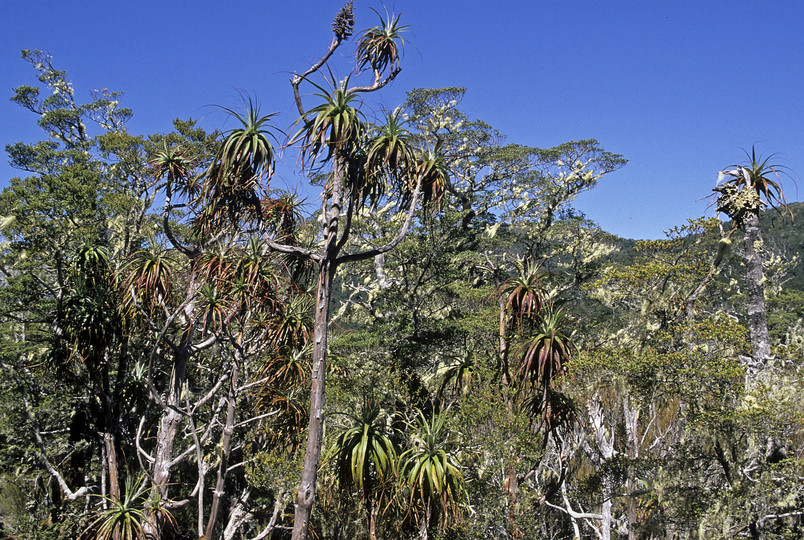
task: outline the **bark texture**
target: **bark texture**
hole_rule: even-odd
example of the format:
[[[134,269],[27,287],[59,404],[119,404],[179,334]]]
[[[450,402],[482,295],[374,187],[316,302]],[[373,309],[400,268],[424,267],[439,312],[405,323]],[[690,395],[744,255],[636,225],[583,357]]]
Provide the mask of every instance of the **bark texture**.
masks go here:
[[[752,348],[752,358],[758,365],[762,365],[771,354],[770,340],[768,331],[766,309],[764,293],[764,274],[762,264],[762,238],[758,215],[752,214],[744,221],[744,246],[745,252],[747,307],[749,331]]]

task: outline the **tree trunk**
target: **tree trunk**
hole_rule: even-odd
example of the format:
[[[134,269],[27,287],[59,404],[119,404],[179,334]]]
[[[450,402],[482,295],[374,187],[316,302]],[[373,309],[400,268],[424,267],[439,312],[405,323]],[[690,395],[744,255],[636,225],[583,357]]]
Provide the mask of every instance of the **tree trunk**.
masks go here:
[[[626,511],[628,536],[629,540],[637,540],[637,502],[634,494],[637,489],[637,481],[635,468],[633,464],[639,457],[639,438],[638,434],[640,410],[639,406],[631,403],[631,399],[627,396],[623,398],[623,419],[625,426],[627,451],[629,459],[632,462],[628,465],[627,472],[626,488],[627,492],[627,504]]]
[[[120,495],[116,449],[115,438],[113,434],[108,432],[102,434],[103,444],[104,444],[108,470],[109,478],[109,494],[110,498],[116,501],[120,499]]]
[[[309,417],[308,437],[302,473],[295,508],[294,528],[292,536],[292,540],[304,540],[308,538],[310,517],[315,495],[315,485],[320,457],[323,428],[323,417],[327,351],[327,322],[328,324],[331,286],[335,272],[334,260],[323,260],[320,267],[315,309],[313,363]]]
[[[513,414],[513,403],[510,397],[510,391],[511,381],[508,362],[509,358],[507,330],[506,303],[505,296],[500,294],[499,303],[499,334],[500,366],[502,379],[504,399],[509,413]]]
[[[186,336],[175,356],[166,403],[167,408],[163,412],[157,435],[156,447],[152,469],[152,495],[163,501],[168,499],[168,486],[173,456],[173,448],[178,429],[182,421],[182,414],[178,411],[181,404],[181,393],[185,380],[186,367],[189,360],[189,343],[186,342],[193,330],[191,326],[186,332]],[[161,525],[157,513],[150,513],[145,528],[146,534],[158,538]]]
[[[309,536],[309,525],[312,508],[314,502],[317,473],[320,458],[323,429],[323,417],[327,351],[328,325],[332,282],[337,268],[338,242],[338,231],[343,195],[343,181],[346,168],[345,158],[338,152],[335,157],[332,190],[328,211],[325,212],[324,235],[325,242],[323,254],[319,262],[319,269],[315,308],[314,335],[308,436],[302,473],[297,494],[292,540],[306,540]]]
[[[764,275],[762,265],[762,238],[758,215],[752,214],[744,221],[744,243],[746,262],[746,286],[748,321],[753,360],[761,366],[770,355],[771,351],[766,315],[766,309],[764,295]]]
[[[227,414],[222,437],[220,458],[220,462],[217,475],[217,479],[212,501],[208,523],[206,529],[204,538],[209,539],[214,538],[213,534],[219,511],[221,499],[224,493],[224,489],[231,448],[231,440],[234,429],[235,421],[235,414],[236,396],[238,380],[238,368],[237,352],[235,352],[235,356],[233,360],[230,387],[227,399]]]
[[[428,498],[425,508],[425,512],[421,520],[419,532],[418,537],[421,540],[428,540],[429,536],[429,527],[431,515],[431,500]]]
[[[602,482],[601,490],[603,497],[601,526],[600,529],[600,536],[601,540],[611,540],[611,527],[613,522],[612,509],[613,479],[611,471],[604,471]]]
[[[373,497],[369,496],[370,497],[366,497],[366,502],[369,525],[369,536],[370,540],[377,540],[376,531],[376,506],[374,503]]]
[[[602,506],[600,520],[600,540],[611,540],[611,526],[613,522],[612,509],[612,498],[614,490],[614,483],[613,472],[608,469],[608,465],[617,453],[614,448],[615,432],[611,424],[607,425],[603,401],[597,392],[588,400],[587,409],[589,417],[589,426],[592,430],[596,445],[588,454],[596,469],[602,473],[601,484]]]
[[[168,484],[173,453],[173,447],[177,432],[183,415],[179,412],[182,388],[184,384],[186,368],[189,357],[189,351],[183,347],[176,355],[174,365],[171,372],[170,386],[166,401],[167,409],[163,413],[157,436],[156,450],[153,467],[153,484],[162,499],[166,499],[168,495]]]

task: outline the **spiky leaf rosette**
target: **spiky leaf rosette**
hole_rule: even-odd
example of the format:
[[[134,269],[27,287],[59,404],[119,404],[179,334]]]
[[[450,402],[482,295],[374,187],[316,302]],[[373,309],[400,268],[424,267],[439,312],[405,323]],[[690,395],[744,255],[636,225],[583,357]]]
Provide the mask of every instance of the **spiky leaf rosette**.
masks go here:
[[[781,186],[780,177],[785,171],[785,167],[770,162],[776,154],[765,157],[757,154],[753,146],[750,153],[745,151],[747,159],[745,163],[733,165],[719,173],[718,178],[719,185],[712,190],[719,194],[716,201],[718,211],[724,212],[735,221],[736,226],[741,226],[747,217],[751,215],[758,215],[762,207],[767,204],[774,208],[781,209],[789,213]]]
[[[574,346],[569,338],[562,330],[561,326],[565,317],[561,309],[554,308],[551,304],[546,304],[540,312],[534,335],[527,340],[523,346],[522,360],[519,372],[521,380],[549,387],[550,382],[564,370],[567,362],[571,359]]]
[[[246,114],[242,115],[231,109],[221,108],[237,120],[242,125],[227,132],[225,139],[216,153],[214,161],[207,173],[202,195],[203,212],[199,221],[203,227],[216,228],[224,225],[227,221],[236,224],[249,214],[259,216],[261,193],[267,186],[261,184],[269,180],[274,170],[275,154],[271,139],[276,140],[270,121],[276,113],[261,116],[259,107],[249,98],[246,103]]]
[[[316,161],[325,150],[327,152],[322,161],[329,161],[337,151],[342,151],[344,155],[348,154],[347,150],[357,145],[365,130],[359,109],[355,102],[359,100],[356,94],[348,91],[348,78],[339,83],[332,80],[333,91],[329,91],[322,87],[314,84],[319,91],[315,95],[321,98],[322,103],[308,111],[302,119],[304,125],[294,138],[302,140],[302,158],[311,162]]]
[[[432,148],[426,150],[415,159],[413,171],[409,181],[413,186],[416,180],[421,180],[422,200],[423,206],[431,205],[439,207],[450,186],[448,163],[442,153],[440,141]]]
[[[380,24],[364,32],[361,37],[356,53],[358,69],[362,70],[369,66],[375,73],[383,73],[389,66],[392,70],[396,68],[404,46],[404,40],[400,35],[407,29],[407,25],[400,25],[400,15],[388,14],[383,18],[377,11],[372,9],[380,19]]]

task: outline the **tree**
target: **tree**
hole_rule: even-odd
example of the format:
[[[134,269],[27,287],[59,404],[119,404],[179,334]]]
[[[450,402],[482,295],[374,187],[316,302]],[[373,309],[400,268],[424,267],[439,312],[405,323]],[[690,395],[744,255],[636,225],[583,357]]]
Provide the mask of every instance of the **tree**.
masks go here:
[[[21,56],[35,68],[40,82],[51,94],[41,98],[41,87],[23,85],[16,88],[12,100],[37,115],[39,124],[51,138],[35,144],[17,143],[6,147],[12,165],[30,176],[13,179],[0,197],[0,213],[7,217],[2,233],[7,243],[3,253],[3,319],[21,327],[20,344],[33,339],[39,352],[28,351],[7,360],[28,408],[29,426],[34,436],[40,460],[68,501],[92,489],[88,483],[73,491],[59,470],[49,462],[50,448],[39,435],[41,417],[36,414],[43,385],[53,384],[53,370],[63,371],[61,389],[79,393],[81,385],[91,388],[91,398],[83,403],[78,398],[76,414],[89,419],[90,432],[74,433],[75,441],[97,438],[102,464],[99,490],[116,500],[120,495],[118,470],[119,434],[125,413],[121,393],[128,368],[122,325],[114,275],[118,248],[127,249],[108,241],[110,231],[121,230],[128,234],[142,224],[147,188],[141,168],[123,166],[123,148],[139,148],[143,140],[126,134],[124,126],[132,111],[118,106],[120,93],[95,92],[90,103],[79,104],[67,74],[55,68],[49,55],[37,50],[24,50]],[[29,366],[42,363],[49,369],[32,373]],[[95,447],[94,441],[83,457],[90,459]]]
[[[367,155],[378,158],[385,143],[373,141],[371,130],[366,127],[359,109],[359,94],[379,90],[395,78],[400,71],[398,64],[402,46],[400,32],[404,29],[393,15],[361,35],[357,55],[358,67],[369,67],[374,79],[367,86],[350,86],[350,78],[331,82],[330,89],[314,84],[320,104],[305,110],[299,88],[324,66],[337,48],[352,34],[353,22],[351,1],[338,14],[333,25],[333,39],[328,50],[320,60],[301,75],[294,73],[291,82],[302,128],[293,139],[300,144],[302,160],[314,170],[321,171],[329,167],[322,195],[322,227],[319,247],[315,249],[284,243],[273,237],[266,240],[274,250],[311,261],[318,266],[315,306],[310,408],[307,446],[296,504],[293,540],[307,538],[311,510],[314,502],[323,428],[324,393],[326,376],[328,324],[333,280],[340,265],[378,256],[393,249],[407,233],[425,181],[417,171],[416,163],[400,163],[400,167],[391,169],[375,159],[369,166]],[[398,206],[405,217],[396,234],[382,245],[374,246],[351,238],[354,222],[360,219],[368,201],[375,203],[383,199]],[[393,144],[401,147],[404,141],[399,136]],[[432,174],[433,167],[424,167],[427,173]],[[400,157],[407,157],[407,152],[399,151]]]
[[[349,415],[350,425],[339,434],[330,451],[331,457],[337,470],[337,476],[341,491],[354,486],[360,489],[371,540],[376,540],[376,522],[378,506],[382,504],[381,496],[393,484],[397,458],[394,446],[386,432],[385,419],[378,404],[365,400],[363,405],[357,413]]]
[[[420,519],[419,538],[427,540],[434,508],[440,514],[439,529],[443,531],[446,518],[452,513],[458,515],[465,501],[466,490],[460,463],[449,447],[446,429],[446,417],[443,413],[435,415],[429,419],[419,410],[415,424],[409,425],[414,431],[411,437],[411,447],[400,456],[401,472],[405,485],[410,492],[411,509]]]
[[[763,250],[762,233],[759,221],[759,214],[762,208],[768,205],[774,208],[781,208],[789,213],[779,179],[782,167],[771,162],[774,156],[764,157],[756,154],[756,150],[753,146],[750,155],[746,152],[747,161],[743,164],[733,165],[719,173],[718,181],[723,182],[713,189],[717,194],[717,210],[723,212],[733,220],[734,227],[743,229],[746,271],[745,280],[748,300],[747,313],[752,346],[752,355],[754,363],[761,368],[771,355],[771,346],[767,323],[763,266]]]
[[[506,224],[527,222],[534,228],[534,236],[541,239],[577,195],[592,188],[603,175],[621,168],[627,161],[620,155],[605,151],[595,139],[566,142],[552,148],[543,149],[505,142],[505,136],[483,121],[470,119],[457,108],[467,89],[461,88],[419,89],[409,92],[402,112],[418,132],[414,138],[439,147],[451,172],[450,182],[444,188],[453,198],[452,203],[460,214],[459,225],[466,230],[477,220],[482,222],[489,219],[489,213],[493,212],[499,221]]]
[[[275,374],[265,372],[264,358],[287,353],[287,349],[305,349],[306,333],[293,334],[300,326],[288,327],[284,316],[291,313],[306,286],[304,272],[298,273],[296,265],[271,252],[263,235],[291,238],[297,224],[293,202],[283,197],[271,199],[263,189],[273,171],[274,159],[269,115],[263,117],[254,102],[246,99],[243,115],[227,109],[242,125],[227,132],[219,143],[201,131],[186,130],[186,139],[159,145],[152,159],[152,171],[165,195],[161,226],[166,247],[153,238],[151,245],[132,256],[125,270],[126,303],[146,336],[152,340],[148,378],[151,399],[159,412],[159,426],[151,447],[141,444],[140,435],[147,418],[142,419],[136,442],[138,454],[148,466],[152,497],[174,507],[196,499],[198,512],[196,526],[198,535],[212,538],[218,534],[222,504],[232,486],[228,479],[245,465],[231,462],[245,432],[260,425],[279,412],[253,411],[265,392],[245,392],[274,382]],[[196,485],[189,493],[178,487],[188,499],[173,501],[168,492],[174,470],[187,474],[186,463],[194,456]],[[215,462],[216,476],[209,506],[204,503],[207,475]],[[175,450],[183,424],[193,433],[189,446]],[[145,532],[158,535],[160,516],[152,512]],[[245,486],[239,503],[246,504],[251,491]],[[244,525],[242,519],[228,531]],[[209,445],[218,435],[219,445]]]

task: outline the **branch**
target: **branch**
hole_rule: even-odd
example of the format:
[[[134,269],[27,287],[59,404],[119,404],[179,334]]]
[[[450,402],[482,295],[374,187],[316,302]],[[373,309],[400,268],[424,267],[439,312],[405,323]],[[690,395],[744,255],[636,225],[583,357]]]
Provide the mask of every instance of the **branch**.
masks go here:
[[[273,416],[279,413],[281,411],[277,410],[254,417],[248,419],[240,422],[234,425],[234,429],[236,429],[246,425],[252,422],[261,420],[268,417]]]
[[[274,508],[271,519],[265,529],[256,536],[253,540],[262,540],[268,537],[275,530],[277,521],[281,514],[282,510],[287,503],[286,497],[287,497],[289,493],[283,492],[275,499]]]
[[[773,514],[767,515],[758,520],[758,525],[763,526],[765,521],[772,519],[784,519],[790,517],[795,517],[804,516],[804,512],[800,511],[796,512],[790,512],[782,514]]]
[[[294,72],[291,82],[293,88],[295,101],[298,110],[301,117],[305,117],[305,112],[304,112],[299,91],[299,87],[302,81],[312,74],[319,70],[327,61],[342,42],[343,41],[334,35],[332,41],[325,55],[316,63],[301,75],[299,75]]]
[[[246,390],[255,386],[259,386],[269,381],[271,377],[267,376],[263,378],[252,382],[242,386],[237,389],[237,392],[240,393],[244,392]]]
[[[163,211],[163,228],[168,239],[175,249],[187,256],[187,257],[192,258],[198,255],[198,250],[192,250],[181,244],[175,237],[169,223],[170,213],[173,207],[171,202],[172,198],[172,180],[170,177],[166,184],[166,194],[165,203]]]
[[[208,402],[220,388],[229,375],[228,373],[224,373],[209,392],[203,397],[190,409],[188,404],[188,411],[190,411],[189,415],[192,416],[195,412],[199,408]]]
[[[370,86],[356,87],[349,89],[349,93],[373,92],[382,88],[395,78],[401,71],[401,67],[397,67],[389,74],[387,78],[381,81],[379,79],[379,73],[375,72],[375,82]]]
[[[566,508],[553,504],[548,501],[545,501],[545,505],[563,512],[567,514],[574,519],[594,519],[599,520],[603,518],[602,514],[579,513],[574,511],[569,504],[568,500],[565,499],[567,506]]]
[[[289,254],[301,258],[307,258],[317,262],[321,260],[321,256],[308,249],[300,247],[287,245],[279,243],[265,236],[264,239],[267,245],[272,249],[279,252]]]
[[[205,443],[211,437],[213,427],[217,424],[221,423],[216,419],[226,400],[222,399],[215,410],[205,432],[200,439],[200,443]],[[173,467],[179,463],[192,453],[196,448],[195,443],[194,443],[170,462],[170,467]]]
[[[197,433],[193,415],[190,413],[188,419],[196,451],[196,457],[198,472],[198,480],[196,485],[198,501],[197,519],[198,537],[203,537],[204,506],[203,501],[206,467],[203,457],[201,445]],[[189,396],[185,396],[186,409],[190,412],[190,407]]]
[[[140,456],[145,458],[148,463],[152,463],[156,460],[142,448],[140,442],[142,430],[146,417],[144,413],[142,417],[138,427],[135,439],[135,444],[138,454],[138,460]],[[141,461],[140,459],[140,465],[143,470],[146,470]]]
[[[64,479],[51,463],[47,457],[43,440],[31,406],[23,392],[22,398],[27,415],[31,424],[40,460],[50,474],[56,480],[65,496],[68,500],[73,501],[85,495],[89,494],[90,490],[85,485],[75,492],[71,490]],[[7,364],[3,363],[4,368],[8,368]]]
[[[210,347],[216,343],[220,337],[218,333],[212,333],[208,338],[198,344],[194,344],[189,347],[188,348],[191,354],[201,351]]]
[[[725,246],[719,246],[719,253],[714,258],[709,271],[702,281],[691,295],[686,299],[685,306],[686,317],[691,320],[694,310],[694,305],[700,295],[716,273],[723,259],[723,254],[720,250],[726,250]],[[726,236],[721,238],[721,242],[724,240],[729,241],[737,229],[733,227]]]
[[[343,263],[367,259],[387,252],[397,246],[402,240],[408,232],[418,201],[421,191],[421,177],[417,182],[406,218],[404,223],[395,237],[387,244],[378,248],[359,253],[345,255],[336,259],[336,264],[339,265]]]
[[[346,215],[346,221],[343,228],[342,236],[336,245],[335,252],[339,253],[346,243],[350,235],[355,204],[354,197],[354,193],[352,193],[349,199]]]

